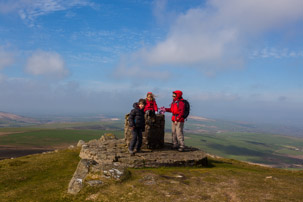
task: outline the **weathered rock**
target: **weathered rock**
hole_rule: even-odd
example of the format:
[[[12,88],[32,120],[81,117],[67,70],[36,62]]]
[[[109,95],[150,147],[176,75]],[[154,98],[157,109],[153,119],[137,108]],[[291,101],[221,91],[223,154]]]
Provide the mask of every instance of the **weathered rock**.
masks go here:
[[[70,149],[74,149],[76,147],[73,145],[71,145],[67,148]]]
[[[93,140],[83,145],[79,156],[83,159],[80,161],[72,179],[69,184],[68,193],[75,194],[80,191],[84,184],[88,184],[92,186],[102,185],[103,179],[111,179],[117,181],[121,181],[127,178],[130,174],[128,168],[160,167],[166,166],[203,166],[207,165],[207,160],[206,153],[195,148],[186,147],[184,152],[179,152],[175,150],[171,150],[171,143],[165,143],[162,148],[152,150],[143,149],[141,153],[136,153],[135,156],[130,156],[127,145],[124,139],[116,139],[115,137],[107,138],[105,137],[98,140]],[[146,179],[146,184],[155,184],[154,180],[150,179]]]
[[[100,139],[100,141],[111,140],[117,139],[115,135],[111,133],[107,133],[103,135]]]
[[[77,147],[83,147],[81,146],[85,144],[86,143],[82,140],[79,140],[77,144]]]
[[[151,148],[149,149],[162,148],[164,145],[164,136],[165,132],[164,128],[165,124],[165,119],[164,115],[158,114],[153,116],[149,116],[145,115],[145,130],[142,134],[142,148]],[[128,121],[129,114],[128,113],[125,117],[125,125],[124,132],[126,144],[129,145],[132,138],[132,130],[129,126]]]
[[[104,183],[100,180],[90,180],[86,182],[87,184],[91,186],[95,186],[103,184]]]
[[[92,164],[94,163],[90,160],[85,159],[81,159],[73,176],[68,186],[68,193],[73,194],[75,194],[79,192],[83,186],[83,181],[87,175],[89,171],[90,164]]]
[[[148,175],[144,176],[141,180],[138,180],[145,185],[155,185],[156,183],[155,179],[153,175]]]

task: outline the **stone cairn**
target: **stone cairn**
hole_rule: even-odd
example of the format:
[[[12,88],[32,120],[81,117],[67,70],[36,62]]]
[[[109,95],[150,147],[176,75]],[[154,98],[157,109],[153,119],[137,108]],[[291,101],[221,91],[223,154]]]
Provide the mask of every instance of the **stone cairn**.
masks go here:
[[[141,149],[143,151],[132,156],[128,152],[128,146],[130,139],[130,133],[127,122],[125,125],[125,139],[118,139],[112,134],[105,134],[98,140],[92,140],[86,143],[79,143],[81,150],[79,155],[81,159],[73,176],[68,186],[68,193],[72,194],[76,194],[85,186],[101,186],[109,181],[121,181],[129,176],[130,172],[127,168],[163,167],[182,166],[207,166],[207,157],[205,152],[191,147],[185,147],[185,152],[179,152],[175,150],[171,150],[172,143],[164,143],[164,115],[157,115],[156,121],[152,124],[147,124],[145,133],[144,134],[144,147],[147,149]]]
[[[145,115],[145,130],[142,134],[142,149],[158,149],[163,147],[164,145],[164,140],[165,130],[164,131],[165,124],[165,116],[160,114],[157,114],[153,116],[149,116]],[[129,114],[128,113],[125,117],[125,123],[124,132],[125,140],[128,147],[130,143],[130,142],[132,138],[132,130],[129,126],[129,124],[128,120]]]

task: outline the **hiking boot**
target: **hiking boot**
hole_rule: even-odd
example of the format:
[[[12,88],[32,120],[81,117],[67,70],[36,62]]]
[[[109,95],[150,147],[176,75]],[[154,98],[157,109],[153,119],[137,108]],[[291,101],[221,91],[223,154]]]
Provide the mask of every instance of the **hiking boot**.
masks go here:
[[[179,146],[175,145],[170,148],[173,150],[177,150],[179,148],[177,147]]]
[[[131,156],[134,156],[135,154],[135,152],[129,149],[129,152]]]
[[[141,149],[135,149],[135,153],[141,153],[142,152]]]
[[[177,150],[180,152],[184,152],[184,148],[182,147],[181,147]]]

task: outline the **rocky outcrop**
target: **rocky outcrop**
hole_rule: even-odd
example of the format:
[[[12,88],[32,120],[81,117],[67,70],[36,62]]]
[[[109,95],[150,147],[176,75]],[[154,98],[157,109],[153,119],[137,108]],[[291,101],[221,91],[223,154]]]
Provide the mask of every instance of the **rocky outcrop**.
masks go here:
[[[158,114],[157,114],[153,116],[149,116],[145,115],[145,130],[142,134],[142,148],[150,148],[148,149],[162,148],[164,145],[164,138],[165,130],[164,132],[165,123],[165,119],[164,115]],[[125,117],[125,126],[124,133],[127,146],[130,143],[132,136],[131,128],[129,128],[128,119],[129,115],[128,113]]]
[[[73,194],[75,194],[79,192],[83,186],[83,180],[87,175],[89,171],[89,164],[93,163],[92,162],[86,159],[81,159],[79,163],[78,164],[76,171],[74,174],[72,179],[69,184],[68,189],[68,193]]]
[[[85,144],[86,143],[82,140],[79,140],[77,144],[77,147],[83,147],[81,146]]]
[[[128,152],[128,148],[125,139],[117,139],[113,134],[106,134],[98,140],[93,140],[83,145],[80,154],[81,160],[69,184],[68,193],[75,194],[79,192],[83,186],[94,186],[102,184],[108,180],[120,181],[126,178],[130,174],[127,168],[161,167],[166,166],[200,166],[207,165],[207,161],[206,154],[202,151],[195,148],[187,147],[185,148],[185,152],[179,152],[175,150],[171,150],[171,143],[164,143],[162,148],[153,150],[147,149],[143,149],[141,153],[137,153],[132,157]]]

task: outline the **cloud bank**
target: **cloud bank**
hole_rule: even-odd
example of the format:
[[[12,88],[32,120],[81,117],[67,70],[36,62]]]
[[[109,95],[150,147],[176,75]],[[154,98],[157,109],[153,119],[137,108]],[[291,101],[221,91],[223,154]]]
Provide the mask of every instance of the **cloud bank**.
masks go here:
[[[62,78],[68,75],[68,71],[65,67],[65,63],[63,59],[58,53],[54,52],[36,51],[28,59],[26,66],[26,71],[31,74],[34,75],[42,75],[46,76]]]
[[[142,86],[138,86],[130,88],[126,85],[122,87],[118,85],[114,86],[109,83],[92,83],[93,86],[100,86],[98,90],[91,86],[83,87],[77,81],[61,82],[56,84],[19,78],[5,78],[0,76],[0,111],[5,111],[15,113],[26,113],[50,115],[53,114],[61,115],[68,114],[84,114],[95,113],[118,114],[122,116],[130,111],[134,102],[140,98],[145,96],[148,91],[154,92],[157,96],[157,103],[159,107],[164,106],[168,107],[172,100],[171,93],[171,89],[166,89],[162,88],[154,89]],[[302,104],[297,100],[302,100],[302,95],[300,99],[295,97],[300,92],[271,95],[266,95],[270,98],[262,97],[255,99],[251,99],[250,97],[226,92],[197,92],[193,93],[185,92],[185,98],[189,100],[191,104],[191,114],[213,118],[228,119],[246,121],[257,121],[261,122],[272,121],[278,123],[298,123],[302,125],[302,117],[303,109]],[[277,101],[271,98],[276,97]]]
[[[130,70],[135,66],[158,66],[165,65],[184,66],[188,67],[191,66],[204,69],[210,68],[214,69],[223,68],[237,68],[242,67],[249,54],[247,49],[248,45],[253,45],[268,32],[277,31],[290,24],[294,24],[303,19],[302,4],[302,0],[280,0],[274,1],[252,0],[230,0],[226,1],[220,0],[208,0],[205,6],[191,9],[184,13],[179,15],[171,26],[166,38],[153,46],[144,48],[132,54],[131,57],[136,59],[133,65],[128,66]],[[162,18],[163,13],[154,12]],[[164,11],[162,3],[160,11]]]

